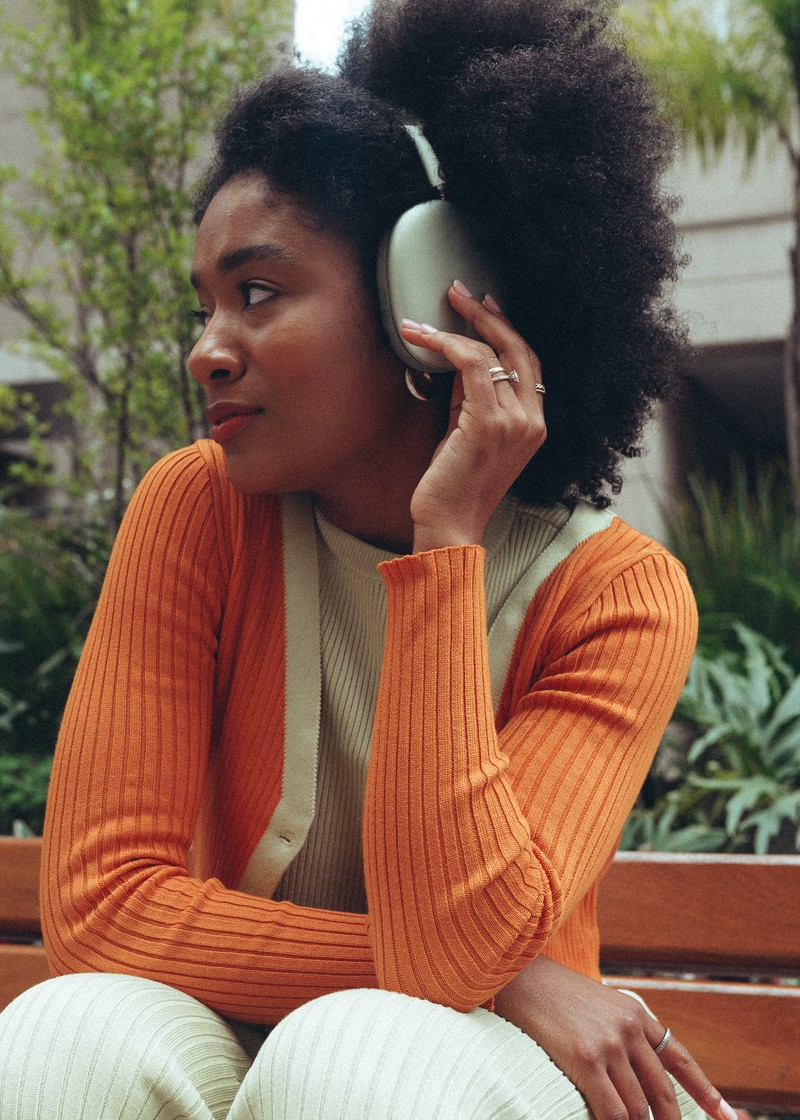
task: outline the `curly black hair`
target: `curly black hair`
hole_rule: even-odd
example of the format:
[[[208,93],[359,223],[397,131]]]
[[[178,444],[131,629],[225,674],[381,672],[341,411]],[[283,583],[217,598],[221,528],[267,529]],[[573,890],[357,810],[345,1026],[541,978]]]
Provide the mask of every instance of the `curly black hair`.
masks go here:
[[[270,76],[239,96],[218,131],[216,160],[198,195],[198,217],[221,185],[238,172],[259,170],[278,188],[295,197],[321,226],[357,245],[366,281],[374,295],[376,255],[382,237],[403,210],[433,194],[403,122],[419,122],[437,155],[447,197],[460,212],[499,279],[506,313],[539,356],[546,380],[548,438],[511,489],[524,500],[542,505],[584,497],[603,507],[621,487],[620,458],[637,455],[642,429],[654,402],[670,395],[686,353],[686,334],[663,295],[679,266],[670,200],[661,192],[660,179],[673,153],[674,137],[660,114],[655,95],[613,31],[601,4],[546,0],[377,0],[354,27],[339,59],[338,77],[299,66]]]

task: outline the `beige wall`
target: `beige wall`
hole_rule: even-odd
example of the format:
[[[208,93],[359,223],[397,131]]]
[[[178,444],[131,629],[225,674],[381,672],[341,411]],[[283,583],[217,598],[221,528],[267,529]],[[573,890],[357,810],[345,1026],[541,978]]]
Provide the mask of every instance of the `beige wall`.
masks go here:
[[[625,490],[615,507],[621,515],[652,535],[664,537],[658,506],[679,490],[686,468],[715,457],[723,460],[732,445],[745,452],[785,453],[782,371],[782,346],[792,310],[788,252],[793,239],[791,171],[784,152],[776,146],[762,146],[753,165],[746,169],[741,151],[728,150],[722,159],[704,168],[696,154],[678,159],[667,181],[668,189],[683,198],[676,218],[684,250],[691,258],[674,291],[675,304],[687,323],[698,352],[687,399],[649,427],[646,438],[649,454],[627,466]]]
[[[785,334],[791,310],[788,277],[788,253],[793,238],[791,174],[787,157],[779,147],[763,147],[751,168],[745,168],[741,153],[730,149],[718,163],[704,170],[695,155],[683,159],[675,168],[670,181],[684,198],[678,217],[685,249],[692,257],[676,292],[676,304],[688,319],[694,340],[700,345],[741,343],[781,338]]]
[[[37,143],[34,130],[27,118],[28,111],[34,107],[35,101],[30,92],[21,88],[5,67],[0,72],[0,163],[15,165],[23,175],[31,169],[36,159]],[[28,26],[35,26],[37,19],[33,5],[17,0],[5,0],[2,14],[5,19]],[[17,336],[23,328],[20,318],[0,304],[0,349],[9,341]],[[18,197],[24,197],[26,193],[17,186],[12,188]]]

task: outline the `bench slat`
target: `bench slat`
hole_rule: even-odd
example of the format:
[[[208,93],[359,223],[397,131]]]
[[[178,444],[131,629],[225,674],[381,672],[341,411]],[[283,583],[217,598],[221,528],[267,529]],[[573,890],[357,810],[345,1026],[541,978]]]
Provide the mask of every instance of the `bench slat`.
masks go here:
[[[796,1109],[800,1100],[800,988],[736,983],[715,983],[623,977],[606,979],[608,983],[638,992],[659,1018],[689,1050],[713,1083],[729,1101],[737,1105],[781,1111]]]
[[[2,837],[0,852],[0,935],[7,933],[38,935],[40,928],[39,903],[39,876],[41,860],[41,842],[37,839],[21,839],[10,837]]]
[[[800,970],[800,857],[619,852],[601,886],[598,909],[604,966],[620,963],[680,968],[690,972],[694,966],[731,973],[764,975],[797,974]]]
[[[30,987],[48,978],[50,974],[44,949],[37,946],[11,945],[0,945],[0,1011],[17,996]]]

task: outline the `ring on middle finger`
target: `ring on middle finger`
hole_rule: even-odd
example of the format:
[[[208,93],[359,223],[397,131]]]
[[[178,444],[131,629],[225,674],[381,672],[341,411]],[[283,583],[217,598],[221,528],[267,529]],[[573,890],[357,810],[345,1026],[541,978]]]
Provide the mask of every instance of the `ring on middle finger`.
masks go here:
[[[507,371],[501,366],[490,367],[489,373],[492,382],[495,383],[506,381],[516,384],[521,380],[516,370]]]

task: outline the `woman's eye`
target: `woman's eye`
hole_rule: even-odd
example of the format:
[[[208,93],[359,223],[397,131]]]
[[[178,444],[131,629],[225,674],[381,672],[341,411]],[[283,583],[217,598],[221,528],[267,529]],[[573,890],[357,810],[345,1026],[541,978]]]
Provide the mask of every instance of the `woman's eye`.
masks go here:
[[[189,309],[188,313],[191,320],[204,328],[208,322],[209,314],[207,311],[200,309]]]
[[[274,289],[268,287],[262,284],[247,282],[240,287],[244,298],[245,306],[253,306],[271,299],[275,294]]]

